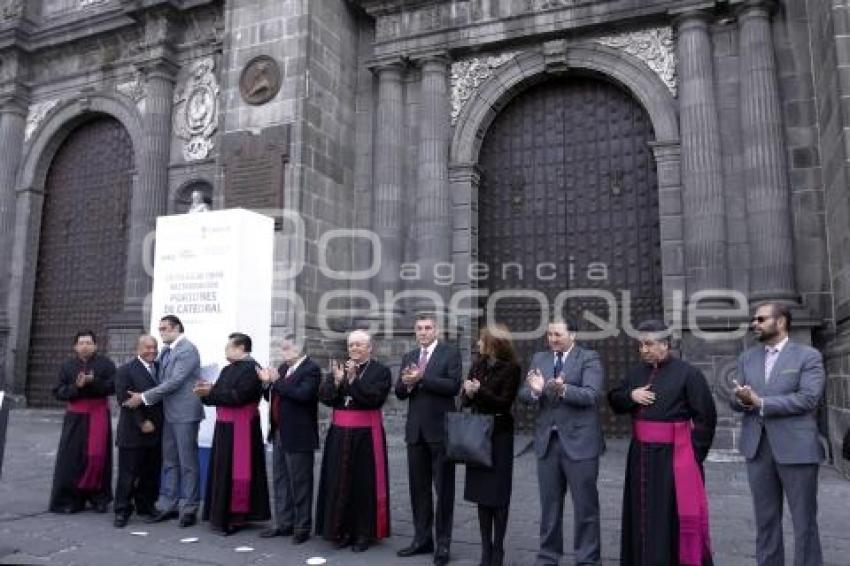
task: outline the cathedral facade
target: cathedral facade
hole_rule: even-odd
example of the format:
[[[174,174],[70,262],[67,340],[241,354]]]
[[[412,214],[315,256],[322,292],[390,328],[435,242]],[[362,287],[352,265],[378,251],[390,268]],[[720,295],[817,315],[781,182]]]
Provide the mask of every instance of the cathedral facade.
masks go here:
[[[588,318],[588,329],[620,329],[647,317],[677,323],[681,355],[705,371],[721,412],[717,448],[735,448],[736,422],[727,405],[737,355],[750,342],[743,329],[751,305],[764,300],[784,301],[794,312],[793,338],[821,348],[829,371],[821,422],[834,453],[850,424],[850,188],[847,177],[850,154],[850,1],[819,0],[0,0],[0,354],[7,387],[35,406],[48,404],[57,366],[78,328],[95,328],[108,355],[122,361],[147,323],[151,273],[153,232],[157,216],[186,212],[195,192],[215,209],[241,207],[262,211],[277,219],[272,339],[300,333],[318,358],[340,352],[339,330],[374,324],[383,356],[393,364],[410,341],[411,315],[426,308],[446,314],[451,337],[470,356],[479,322],[492,317],[516,330],[521,356],[543,347],[538,323],[553,311]],[[610,385],[638,358],[634,341],[625,332],[591,333],[587,341],[602,354]],[[606,414],[608,433],[625,434],[628,425]]]

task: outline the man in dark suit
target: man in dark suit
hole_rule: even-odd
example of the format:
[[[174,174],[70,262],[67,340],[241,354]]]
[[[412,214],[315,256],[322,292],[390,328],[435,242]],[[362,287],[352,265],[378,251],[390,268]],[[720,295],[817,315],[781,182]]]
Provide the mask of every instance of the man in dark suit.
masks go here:
[[[165,418],[162,443],[164,485],[160,505],[160,512],[151,520],[155,523],[180,516],[180,527],[188,527],[197,523],[197,512],[200,500],[200,469],[198,455],[198,437],[199,423],[204,417],[204,408],[193,390],[196,382],[200,377],[200,358],[197,348],[185,337],[182,322],[175,315],[167,315],[160,320],[158,329],[164,345],[159,358],[160,382],[157,386],[142,393],[130,391],[124,405],[133,408],[142,405],[151,406],[162,403]]]
[[[598,402],[604,386],[604,375],[598,354],[575,345],[575,324],[559,320],[548,324],[547,337],[550,351],[534,353],[526,382],[520,390],[519,397],[521,401],[534,407],[538,412],[534,439],[542,514],[540,529],[540,549],[536,562],[538,566],[557,565],[563,553],[563,535],[562,531],[564,498],[567,490],[571,492],[574,510],[574,544],[576,564],[598,564],[600,560],[600,516],[597,483],[600,457],[604,444],[598,410]]]
[[[293,536],[292,543],[299,544],[308,540],[312,529],[312,511],[314,476],[314,454],[319,446],[317,413],[318,407],[318,393],[321,380],[321,369],[312,359],[304,354],[298,344],[292,339],[286,338],[282,344],[283,362],[277,370],[271,368],[259,369],[258,374],[264,385],[264,396],[270,403],[269,441],[273,444],[274,503],[276,527],[261,531],[260,537]]]
[[[747,472],[753,499],[757,532],[756,556],[759,566],[780,566],[785,562],[782,527],[783,495],[787,498],[793,522],[795,543],[794,566],[818,566],[823,563],[817,520],[817,486],[819,465],[825,458],[817,427],[816,411],[825,387],[825,375],[821,353],[812,348],[789,340],[791,314],[785,306],[773,302],[758,306],[750,324],[760,343],[742,353],[738,360],[738,379],[730,405],[733,410],[743,414],[739,448],[747,461]]]
[[[114,525],[118,528],[125,527],[135,505],[137,515],[155,516],[155,505],[159,491],[161,460],[161,439],[163,420],[161,405],[132,408],[121,406],[116,437],[119,457],[117,482],[114,506],[115,516]],[[137,356],[118,369],[115,382],[116,398],[120,406],[128,397],[128,391],[144,392],[156,386],[158,369],[155,362],[158,348],[156,339],[149,335],[141,335],[137,343]]]
[[[415,334],[420,347],[405,354],[402,359],[400,376],[395,387],[395,394],[401,400],[409,400],[405,437],[407,446],[409,485],[415,532],[414,538],[410,545],[398,551],[398,557],[434,552],[434,563],[439,566],[448,563],[452,529],[455,478],[454,463],[446,458],[444,439],[446,413],[456,409],[455,397],[459,394],[462,381],[462,365],[460,353],[456,348],[437,340],[438,330],[435,315],[419,315],[415,324]],[[437,497],[435,522],[432,498],[432,481]],[[434,549],[431,525],[435,523],[436,544]]]

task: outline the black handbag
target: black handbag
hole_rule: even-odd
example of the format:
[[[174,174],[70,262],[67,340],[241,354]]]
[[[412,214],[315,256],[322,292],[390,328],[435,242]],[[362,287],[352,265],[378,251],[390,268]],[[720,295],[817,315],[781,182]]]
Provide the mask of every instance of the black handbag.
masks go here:
[[[492,438],[494,426],[494,415],[481,414],[460,411],[446,413],[446,450],[447,458],[456,462],[488,468],[492,467]]]
[[[842,444],[842,455],[845,460],[850,460],[850,428],[845,433]]]

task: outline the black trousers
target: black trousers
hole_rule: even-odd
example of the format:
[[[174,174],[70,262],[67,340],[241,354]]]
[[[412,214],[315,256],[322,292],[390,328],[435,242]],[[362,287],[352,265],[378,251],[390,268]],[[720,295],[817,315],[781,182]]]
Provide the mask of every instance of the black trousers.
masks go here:
[[[315,457],[313,451],[300,452],[285,452],[279,443],[279,435],[275,433],[273,457],[274,513],[277,527],[284,530],[292,529],[296,532],[310,533],[313,525],[313,518],[312,514],[314,478],[313,474]]]
[[[148,513],[154,510],[159,493],[161,468],[161,447],[157,445],[153,447],[127,448],[118,448],[118,476],[114,504],[114,510],[116,514],[130,514],[135,510],[140,513]]]
[[[451,542],[455,487],[455,464],[446,458],[445,447],[443,443],[429,443],[422,441],[407,445],[408,468],[411,505],[415,531],[414,543],[418,545],[432,542],[432,526],[435,526],[435,535],[438,548],[448,548]],[[436,506],[436,521],[434,521],[434,509],[432,491],[432,484],[437,497]]]

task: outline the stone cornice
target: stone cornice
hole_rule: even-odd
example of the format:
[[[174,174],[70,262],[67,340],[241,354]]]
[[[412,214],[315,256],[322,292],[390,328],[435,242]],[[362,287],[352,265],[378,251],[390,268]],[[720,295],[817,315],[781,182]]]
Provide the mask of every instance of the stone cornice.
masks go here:
[[[35,19],[19,18],[4,25],[0,21],[0,48],[15,45],[24,51],[31,52],[71,43],[145,24],[145,20],[151,13],[184,13],[196,8],[214,4],[217,0],[122,0],[118,3],[109,2],[95,10],[65,13],[55,17]]]
[[[631,0],[529,0],[507,4],[510,13],[489,13],[485,7],[495,3],[475,5],[458,0],[350,0],[375,19],[375,58],[398,56],[417,58],[422,54],[439,49],[448,50],[454,57],[466,52],[500,48],[499,44],[549,37],[562,37],[574,34],[585,34],[596,28],[610,34],[612,25],[619,27],[633,27],[642,25],[649,21],[672,17],[675,12],[711,8],[726,3],[719,0],[645,0],[638,2]]]

